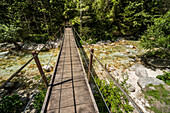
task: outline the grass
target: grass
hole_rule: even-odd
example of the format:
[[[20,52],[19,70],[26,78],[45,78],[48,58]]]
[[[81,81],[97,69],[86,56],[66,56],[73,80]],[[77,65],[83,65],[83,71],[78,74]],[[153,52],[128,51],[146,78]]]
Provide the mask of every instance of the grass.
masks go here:
[[[170,104],[170,97],[169,99],[170,95],[170,91],[166,90],[162,84],[158,85],[159,86],[155,86],[151,84],[147,86],[147,88],[152,87],[156,88],[154,90],[150,90],[148,89],[145,93],[144,91],[145,97],[149,102],[151,106],[152,107],[147,108],[149,109],[155,112],[155,113],[159,113],[166,112],[168,111],[168,107]]]

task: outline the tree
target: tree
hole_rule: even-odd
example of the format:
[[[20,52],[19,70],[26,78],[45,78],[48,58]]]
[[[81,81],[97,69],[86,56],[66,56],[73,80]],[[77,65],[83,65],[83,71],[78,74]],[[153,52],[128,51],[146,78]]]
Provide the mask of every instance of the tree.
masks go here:
[[[141,41],[141,45],[146,49],[149,49],[152,53],[154,55],[159,52],[159,54],[156,54],[160,56],[158,57],[164,58],[168,56],[169,58],[170,54],[170,28],[169,30],[170,26],[170,11],[168,11],[165,15],[161,17],[154,20],[154,24],[148,27],[148,28],[145,33],[142,37],[140,41]]]

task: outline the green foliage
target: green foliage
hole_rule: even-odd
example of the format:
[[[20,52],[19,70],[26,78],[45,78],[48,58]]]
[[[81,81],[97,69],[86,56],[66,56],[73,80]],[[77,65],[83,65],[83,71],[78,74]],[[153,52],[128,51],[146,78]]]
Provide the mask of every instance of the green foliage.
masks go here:
[[[161,53],[159,57],[164,58],[170,55],[170,28],[169,30],[170,26],[170,11],[168,12],[163,16],[154,20],[154,25],[149,26],[146,32],[142,37],[140,41],[141,41],[141,45],[146,49],[150,49],[148,50],[152,51],[153,55],[154,55],[158,52],[160,52]]]
[[[16,94],[11,95],[13,96],[7,96],[3,97],[1,101],[0,102],[0,109],[1,113],[20,113],[20,110],[23,104],[20,100],[20,96]]]
[[[164,13],[164,9],[162,8],[165,3],[163,3],[163,0],[151,0],[153,1],[147,0],[122,0],[124,1],[116,0],[112,0],[108,1],[104,0],[92,0],[90,1],[82,1],[81,5],[82,17],[82,25],[81,34],[86,37],[87,41],[95,39],[96,40],[106,40],[114,38],[116,36],[120,36],[135,35],[139,34],[145,30],[146,30],[147,26],[153,23],[153,19],[159,17]],[[75,18],[72,20],[74,25],[75,24],[81,24],[76,21],[80,19]]]
[[[144,91],[145,97],[149,102],[151,106],[152,107],[149,107],[147,108],[155,112],[156,113],[168,112],[170,110],[168,109],[170,104],[170,99],[169,97],[170,91],[166,90],[162,84],[161,84],[157,86],[155,86],[151,84],[150,84],[146,87],[155,87],[153,88],[155,89],[151,90],[148,88],[148,89],[145,93]]]
[[[145,93],[145,94],[148,99],[148,96],[150,96],[159,101],[162,103],[164,102],[166,105],[170,105],[170,101],[169,96],[170,91],[166,90],[162,84],[157,86],[149,85],[148,87],[152,86],[153,87],[157,90],[147,90]]]
[[[170,85],[170,72],[164,72],[164,75],[159,75],[155,78],[157,78],[164,81],[166,84]]]
[[[0,24],[0,41],[5,42],[5,41],[8,42],[12,42],[21,41],[18,39],[20,39],[18,31],[22,28],[18,27],[17,27],[13,25],[10,25],[8,26],[4,24]]]
[[[64,2],[65,4],[66,0],[61,0],[55,1],[53,0],[49,1],[35,0],[37,1],[28,0],[24,1],[18,0],[6,1],[8,0],[1,0],[0,3],[0,24],[9,28],[9,30],[6,34],[9,34],[14,31],[11,30],[15,29],[20,28],[19,32],[14,32],[21,37],[16,36],[19,40],[26,40],[38,42],[43,42],[48,40],[48,37],[53,36],[56,31],[63,22],[64,20],[64,15],[62,14],[64,11]],[[15,37],[8,35],[9,38],[9,36],[11,37],[10,40],[3,40],[6,41],[11,41],[11,39],[15,39]],[[1,32],[0,35],[2,35]]]
[[[37,109],[37,110],[39,113],[41,109],[44,101],[44,99],[46,95],[46,90],[42,90],[44,91],[40,91],[40,93],[38,93],[35,97],[35,99],[33,103],[35,104],[33,104],[35,109]]]
[[[95,78],[96,81],[105,99],[105,100],[111,111],[112,112],[121,112],[119,113],[128,112],[132,112],[134,108],[133,107],[129,105],[129,102],[125,95],[123,94],[117,86],[115,86],[113,82],[110,82],[110,84],[106,84],[108,83],[104,80],[101,80],[97,78]],[[107,112],[107,109],[102,106],[105,106],[102,100],[101,99],[100,95],[98,93],[94,95],[96,99],[96,103],[98,104],[99,111],[102,112]],[[125,81],[121,83],[121,86],[123,86],[125,90]]]

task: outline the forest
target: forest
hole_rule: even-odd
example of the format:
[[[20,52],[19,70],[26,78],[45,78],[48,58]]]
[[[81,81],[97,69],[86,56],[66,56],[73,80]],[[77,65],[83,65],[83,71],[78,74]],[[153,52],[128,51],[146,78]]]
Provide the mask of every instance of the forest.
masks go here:
[[[154,113],[168,112],[170,103],[169,97],[170,73],[170,0],[1,0],[0,3],[0,72],[4,73],[4,70],[10,68],[15,57],[17,60],[21,60],[20,65],[26,63],[26,61],[31,52],[23,49],[24,44],[45,44],[51,41],[53,44],[56,40],[54,36],[58,30],[62,31],[61,28],[66,25],[67,22],[77,30],[82,39],[76,43],[80,43],[79,52],[82,49],[88,59],[90,55],[87,51],[85,41],[88,47],[93,48],[95,54],[102,62],[109,72],[113,75],[119,75],[120,78],[115,78],[125,90],[129,94],[133,96],[136,95],[143,99],[135,98],[144,112],[156,112]],[[123,94],[118,87],[115,86],[113,81],[108,82],[106,75],[96,61],[93,61],[93,68],[97,77],[95,79],[100,89],[111,112],[133,112],[134,109],[125,96],[120,96]],[[0,89],[0,111],[7,113],[18,113],[24,110],[26,103],[21,101],[22,95],[19,91],[15,95],[9,91],[5,94],[6,89]],[[41,78],[38,72],[34,73],[36,75],[23,77],[23,76],[28,74],[25,70],[16,76],[23,79],[15,79],[11,82],[18,83],[24,81],[23,86],[25,87],[24,91],[28,90],[23,94],[30,95],[28,88],[30,83],[31,89],[32,91],[35,86],[32,82],[33,81],[37,82]],[[46,93],[44,86],[41,82],[32,105],[34,109],[29,109],[30,111],[36,109],[36,112],[40,112]],[[55,48],[49,48],[41,53],[42,66],[45,66],[46,57],[51,54],[57,59],[58,52],[62,46],[59,46]],[[94,87],[94,96],[100,113],[106,113],[107,111],[101,97]],[[147,84],[145,88],[139,85],[141,79],[153,81],[158,79],[163,85]],[[8,45],[12,44],[16,47],[13,49],[5,50],[3,45]],[[53,68],[46,72],[48,76],[47,78],[49,82]],[[36,67],[34,63],[29,65],[30,70]],[[2,84],[3,79],[0,74],[0,84]],[[51,69],[55,64],[53,59]],[[30,82],[24,82],[27,80],[33,80]],[[161,67],[157,65],[161,63]],[[28,99],[23,101],[28,102]],[[62,40],[58,37],[59,40]]]
[[[77,28],[85,40],[90,43],[95,43],[96,41],[109,39],[114,40],[118,37],[132,36],[136,39],[140,39],[143,46],[147,49],[159,48],[162,52],[166,50],[169,52],[169,45],[170,39],[169,35],[170,19],[169,4],[169,0],[106,0],[68,0],[57,0],[59,1],[51,0],[1,0],[0,3],[0,41],[5,43],[5,41],[13,43],[17,46],[17,41],[23,42],[26,41],[43,42],[49,40],[58,28],[66,21],[71,21],[73,25]]]

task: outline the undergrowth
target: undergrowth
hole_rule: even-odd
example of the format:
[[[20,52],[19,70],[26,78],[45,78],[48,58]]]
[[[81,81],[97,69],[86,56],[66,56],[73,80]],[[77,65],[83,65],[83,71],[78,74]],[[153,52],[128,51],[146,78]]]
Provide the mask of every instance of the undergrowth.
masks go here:
[[[36,109],[38,113],[40,113],[44,100],[44,99],[46,95],[46,90],[43,90],[41,91],[35,96],[33,104],[35,109]]]
[[[164,72],[164,75],[159,75],[155,78],[157,78],[164,81],[166,84],[170,85],[170,72]]]
[[[151,106],[152,107],[148,107],[148,109],[149,109],[155,112],[155,113],[159,113],[166,112],[168,111],[168,107],[166,107],[170,105],[170,97],[169,99],[170,95],[169,96],[170,92],[170,91],[166,90],[164,86],[161,84],[157,86],[155,86],[151,84],[146,87],[154,87],[154,89],[152,90],[147,90],[145,93],[144,91],[145,97],[149,102]]]
[[[18,96],[20,95],[14,94],[10,96],[7,96],[3,97],[1,101],[0,102],[0,112],[3,113],[20,113],[20,111],[22,107],[23,104],[20,99],[22,97]]]
[[[99,85],[100,91],[101,91],[108,106],[111,112],[121,113],[126,112],[132,112],[134,108],[130,105],[129,106],[129,102],[125,95],[120,90],[117,86],[115,86],[114,82],[110,82],[110,84],[109,84],[104,80],[100,80],[100,79],[96,77],[95,79],[97,83],[98,87]],[[103,101],[99,93],[95,93],[94,96],[99,109],[100,113],[107,113],[108,111],[106,107],[103,106],[105,106]],[[124,88],[125,90],[124,84],[125,86],[125,82],[124,80],[121,84]],[[97,92],[97,89],[96,90]]]

